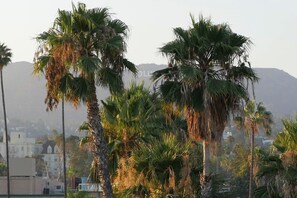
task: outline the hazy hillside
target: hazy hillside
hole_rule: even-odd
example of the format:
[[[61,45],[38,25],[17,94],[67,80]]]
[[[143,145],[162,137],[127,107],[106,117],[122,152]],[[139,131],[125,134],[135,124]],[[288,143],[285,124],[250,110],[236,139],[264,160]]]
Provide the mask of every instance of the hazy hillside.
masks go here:
[[[297,79],[282,70],[277,69],[273,68],[257,68],[256,71],[261,80],[255,86],[255,93],[257,101],[262,101],[269,110],[273,112],[274,116],[278,117],[291,116],[295,116],[297,109]]]
[[[32,74],[33,70],[33,66],[31,63],[23,62],[19,62],[11,64],[4,68],[4,77],[5,95],[7,108],[7,113],[8,119],[14,118],[26,121],[30,121],[37,122],[38,120],[42,120],[52,129],[60,129],[61,123],[61,113],[59,108],[52,112],[45,112],[46,107],[44,103],[45,93],[45,81],[43,76],[37,77]],[[66,109],[66,114],[67,124],[68,128],[75,125],[75,129],[84,119],[85,121],[86,113],[87,112],[83,111],[83,107],[79,107],[77,111],[73,109],[70,105],[67,105],[65,109]],[[0,110],[2,111],[2,104]],[[0,116],[2,118],[2,112]]]
[[[45,93],[45,82],[44,77],[35,77],[32,75],[33,67],[32,63],[23,62],[19,62],[8,65],[4,70],[4,84],[5,88],[8,118],[14,118],[27,121],[34,121],[43,120],[51,128],[59,129],[61,125],[60,121],[61,113],[59,109],[53,112],[46,112],[44,103]],[[297,110],[297,92],[293,90],[297,89],[297,79],[291,76],[285,72],[277,69],[268,69],[258,68],[256,71],[261,79],[259,83],[255,85],[256,96],[258,101],[263,101],[269,110],[271,110],[275,116],[281,117],[289,115],[294,115]],[[150,76],[153,71],[166,67],[164,65],[146,64],[138,66],[138,73],[135,77],[130,74],[125,75],[125,81],[128,85],[133,79],[140,83],[143,79],[146,85],[152,87],[152,83],[150,80]],[[86,113],[84,105],[75,110],[69,105],[66,106],[66,125],[68,126],[68,130],[74,130],[80,123],[86,119]],[[99,99],[105,99],[108,95],[108,91],[99,89],[97,93]],[[2,104],[0,109],[2,113]],[[3,117],[1,112],[0,117]]]

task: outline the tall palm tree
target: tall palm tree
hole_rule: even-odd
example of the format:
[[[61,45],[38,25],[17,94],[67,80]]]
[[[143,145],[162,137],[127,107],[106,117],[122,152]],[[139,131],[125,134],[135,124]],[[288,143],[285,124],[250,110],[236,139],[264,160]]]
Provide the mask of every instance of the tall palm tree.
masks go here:
[[[65,107],[64,109],[65,101],[63,95],[62,98],[62,110],[61,108],[62,116],[62,130],[63,142],[62,140],[63,144],[63,169],[64,185],[64,194],[65,198],[67,198],[67,180],[66,163],[66,142],[65,125]]]
[[[244,120],[245,126],[250,132],[251,142],[250,146],[251,158],[250,172],[249,179],[249,198],[252,198],[253,194],[253,181],[254,171],[253,173],[254,165],[254,139],[255,133],[259,131],[259,127],[263,127],[268,135],[271,131],[271,124],[273,123],[272,119],[272,115],[271,112],[267,111],[261,102],[257,104],[253,101],[249,101],[245,108],[244,109]]]
[[[5,98],[4,94],[3,75],[3,70],[4,66],[8,65],[11,61],[12,54],[10,49],[3,43],[0,43],[0,68],[1,86],[2,98],[3,108],[4,120],[5,136],[6,150],[7,168],[7,194],[9,198],[10,196],[10,183],[9,164],[9,154],[8,137],[7,121],[6,114]]]
[[[87,107],[87,111],[88,125],[92,135],[94,147],[93,152],[98,165],[98,169],[99,179],[103,189],[104,196],[109,197],[113,197],[112,189],[108,167],[108,163],[106,153],[106,142],[103,135],[103,129],[100,120],[98,99],[96,93],[96,84],[105,87],[109,87],[110,92],[118,92],[123,89],[122,74],[125,68],[135,73],[136,69],[133,63],[124,58],[126,47],[127,26],[121,21],[116,19],[112,19],[108,10],[99,8],[87,9],[85,4],[79,3],[77,7],[73,5],[72,11],[59,10],[53,27],[46,32],[39,35],[37,39],[40,44],[36,54],[35,67],[36,72],[44,71],[47,82],[47,93],[46,102],[50,110],[55,107],[59,102],[61,94],[65,94],[65,99],[77,105],[82,101],[86,103]]]
[[[192,16],[192,26],[188,29],[174,28],[175,39],[161,47],[160,51],[169,58],[169,63],[168,68],[154,72],[153,79],[157,81],[161,79],[161,84],[159,88],[163,96],[167,101],[176,103],[185,108],[184,113],[187,120],[189,136],[197,140],[203,140],[204,156],[204,166],[201,184],[202,188],[201,197],[209,197],[211,189],[210,182],[211,178],[209,145],[213,142],[219,142],[231,111],[232,112],[240,108],[240,101],[248,99],[248,93],[245,84],[245,80],[255,81],[257,78],[253,70],[249,67],[248,56],[248,50],[251,43],[247,37],[233,33],[230,27],[225,24],[214,25],[210,20],[201,17],[197,23]]]

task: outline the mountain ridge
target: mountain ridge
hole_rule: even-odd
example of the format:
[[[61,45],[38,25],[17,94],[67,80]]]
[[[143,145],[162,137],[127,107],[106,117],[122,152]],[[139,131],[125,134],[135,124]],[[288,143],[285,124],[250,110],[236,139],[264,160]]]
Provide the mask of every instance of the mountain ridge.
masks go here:
[[[45,112],[46,107],[44,101],[46,94],[45,80],[43,76],[33,76],[33,64],[25,61],[18,62],[12,63],[3,69],[5,93],[8,118],[13,118],[23,120],[37,121],[42,120],[47,123],[50,128],[60,128],[57,126],[61,126],[61,113],[60,108],[51,112]],[[255,84],[255,92],[257,101],[261,101],[276,117],[293,116],[297,110],[297,92],[292,91],[297,87],[297,79],[285,71],[275,68],[254,68],[260,79],[259,83]],[[139,82],[144,81],[146,86],[152,87],[152,83],[150,80],[151,73],[156,70],[161,69],[166,67],[166,65],[152,64],[142,64],[137,66],[138,73],[135,77],[130,74],[125,73],[124,78],[126,85],[130,82],[133,81]],[[66,113],[66,125],[74,130],[86,119],[86,108],[82,105],[75,109],[69,104],[65,107]],[[97,93],[99,101],[105,99],[108,95],[108,91],[98,88]],[[0,109],[2,112],[2,106]]]

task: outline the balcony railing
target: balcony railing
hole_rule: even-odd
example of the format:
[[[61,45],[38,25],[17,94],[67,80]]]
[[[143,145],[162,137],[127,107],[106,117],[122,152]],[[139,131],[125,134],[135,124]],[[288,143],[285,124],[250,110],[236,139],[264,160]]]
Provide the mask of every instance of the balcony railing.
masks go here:
[[[101,192],[102,190],[101,186],[97,183],[80,183],[78,186],[78,191],[94,192]]]

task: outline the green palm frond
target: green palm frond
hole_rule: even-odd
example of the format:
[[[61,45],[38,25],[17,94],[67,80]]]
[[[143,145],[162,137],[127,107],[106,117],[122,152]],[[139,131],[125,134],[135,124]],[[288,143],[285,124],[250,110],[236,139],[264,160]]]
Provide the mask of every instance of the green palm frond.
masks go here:
[[[181,41],[177,40],[169,42],[167,44],[160,48],[160,52],[165,56],[169,57],[170,59],[175,61],[178,62],[182,61],[183,59],[187,59],[189,58],[185,50],[187,50],[183,43]]]
[[[169,67],[164,69],[163,69],[155,71],[156,72],[153,72],[152,76],[152,80],[155,81],[156,81],[162,77],[167,78],[167,77],[171,79],[172,78],[179,73],[176,72],[178,72],[178,68],[176,67]]]
[[[4,43],[0,43],[0,69],[4,69],[2,68],[11,62],[11,60],[12,54],[11,49],[8,48]]]
[[[80,132],[86,131],[90,130],[89,129],[88,121],[87,123],[86,121],[82,123],[77,130]]]
[[[254,82],[257,82],[259,79],[257,75],[254,70],[250,67],[246,66],[243,64],[239,65],[241,66],[232,67],[228,73],[228,78],[233,78],[231,79],[239,80],[248,79]]]
[[[86,55],[80,58],[78,64],[78,68],[83,72],[81,73],[85,73],[87,77],[88,76],[93,75],[98,69],[98,68],[101,63],[100,59],[97,58],[99,57],[90,57]]]
[[[280,133],[278,133],[273,143],[273,144],[279,151],[283,153],[289,150],[296,150],[297,148],[297,122],[289,119],[285,119],[281,122],[283,122],[284,130]],[[296,119],[297,121],[297,118]]]
[[[120,193],[119,197],[123,198],[136,197],[141,197],[145,198],[146,197],[150,197],[150,192],[149,190],[146,186],[142,185],[137,185],[139,186],[134,186],[124,190],[124,191]]]
[[[150,145],[144,144],[140,144],[139,148],[134,151],[134,155],[136,169],[140,172],[143,172],[148,180],[158,180],[163,184],[168,183],[169,175],[169,168],[172,168],[174,171],[176,176],[178,176],[180,171],[182,167],[182,157],[186,150],[178,141],[175,136],[169,135],[164,135],[161,140],[154,140]]]
[[[124,50],[124,44],[123,39],[121,35],[116,35],[111,37],[106,41],[105,46],[106,53],[107,52],[112,54],[114,51],[115,50],[120,50],[118,51]]]
[[[258,131],[258,127],[262,127],[268,135],[271,133],[271,127],[273,123],[273,117],[271,112],[267,110],[263,103],[255,103],[255,101],[249,101],[246,105],[244,109],[245,117],[245,121],[248,126],[247,127],[247,128],[256,127],[255,130]]]
[[[121,76],[117,71],[107,67],[104,67],[97,70],[97,74],[96,83],[101,86],[104,87],[108,87],[111,93],[118,93],[122,92],[124,87],[123,82]]]
[[[66,99],[68,100],[69,99],[70,100],[74,98],[79,98],[83,101],[86,101],[90,91],[89,86],[90,88],[90,82],[86,79],[82,77],[75,77],[70,73],[66,73],[62,78],[60,84],[60,91],[66,95]]]
[[[221,96],[230,97],[235,98],[233,97],[242,98],[246,98],[248,94],[245,88],[240,85],[235,83],[231,81],[214,79],[210,79],[207,83],[207,89],[210,95],[217,96]]]
[[[44,72],[47,65],[50,60],[50,56],[48,55],[41,55],[43,56],[39,56],[34,68],[34,74],[44,73],[42,72]]]
[[[88,16],[90,20],[91,20],[95,27],[105,26],[105,23],[110,21],[110,16],[109,9],[107,8],[93,8],[88,10]]]
[[[160,90],[163,97],[166,101],[171,102],[176,102],[176,103],[181,105],[182,107],[183,103],[182,88],[182,84],[178,82],[170,81],[166,81],[160,86]]]
[[[71,12],[63,10],[58,10],[58,16],[55,20],[53,27],[57,27],[59,31],[67,33],[71,33],[72,31],[72,27],[71,29],[73,21],[71,14]]]
[[[109,21],[109,27],[111,27],[117,34],[121,34],[126,36],[128,31],[128,27],[125,23],[120,20],[116,19]]]
[[[203,73],[200,68],[190,66],[188,65],[181,65],[179,69],[181,80],[182,82],[187,84],[191,84],[195,86],[195,84],[197,81],[201,81],[203,78]]]
[[[260,186],[262,187],[258,187],[257,190],[256,188],[254,194],[255,198],[270,198],[268,191],[267,186]]]
[[[134,64],[127,59],[124,58],[123,60],[123,64],[128,70],[134,74],[138,73],[137,72],[137,70]]]

